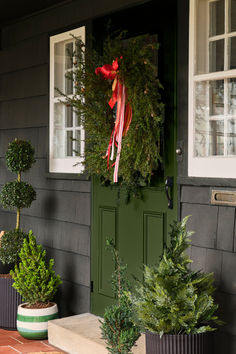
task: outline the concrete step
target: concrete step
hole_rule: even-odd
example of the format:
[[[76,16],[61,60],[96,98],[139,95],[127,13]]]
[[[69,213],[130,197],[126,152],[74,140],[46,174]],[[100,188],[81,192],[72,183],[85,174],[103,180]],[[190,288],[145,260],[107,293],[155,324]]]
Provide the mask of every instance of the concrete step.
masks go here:
[[[106,354],[108,353],[105,342],[101,338],[101,333],[99,320],[100,318],[94,315],[89,313],[84,313],[86,314],[77,315],[55,320],[49,321],[48,326],[48,337],[49,343],[66,352],[70,354]],[[145,337],[143,333],[137,342],[137,345],[133,347],[132,353],[137,354],[145,354]]]

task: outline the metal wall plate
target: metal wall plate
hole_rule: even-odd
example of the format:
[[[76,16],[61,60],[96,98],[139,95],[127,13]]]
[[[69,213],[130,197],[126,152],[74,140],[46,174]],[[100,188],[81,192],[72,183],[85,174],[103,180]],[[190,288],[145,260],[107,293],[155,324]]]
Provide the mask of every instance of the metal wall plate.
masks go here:
[[[218,190],[212,190],[211,193],[211,204],[220,205],[229,205],[236,206],[236,191]]]

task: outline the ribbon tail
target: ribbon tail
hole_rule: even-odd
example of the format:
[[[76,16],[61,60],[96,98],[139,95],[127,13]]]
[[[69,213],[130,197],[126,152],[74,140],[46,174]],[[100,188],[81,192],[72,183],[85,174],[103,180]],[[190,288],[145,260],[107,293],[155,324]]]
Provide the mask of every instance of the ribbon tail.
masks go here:
[[[120,95],[118,95],[118,105],[120,109],[118,110],[117,108],[117,113],[119,113],[119,118],[118,116],[119,121],[119,125],[118,134],[116,138],[118,144],[117,153],[113,178],[113,182],[116,183],[118,182],[118,175],[120,156],[122,144],[122,139],[124,123],[125,99],[125,86],[119,83],[118,82],[119,87],[118,92],[118,94],[120,90]]]
[[[115,149],[114,144],[115,146],[115,135],[113,135],[111,153],[110,160],[113,161],[114,157],[114,153]]]
[[[108,147],[106,154],[107,160],[107,169],[109,169],[109,162],[110,158],[111,150],[113,143],[112,143],[114,140],[114,129],[113,129],[110,139]]]
[[[129,103],[128,103],[126,107],[125,116],[125,121],[124,126],[123,135],[124,137],[127,133],[129,129],[132,119],[132,108]]]

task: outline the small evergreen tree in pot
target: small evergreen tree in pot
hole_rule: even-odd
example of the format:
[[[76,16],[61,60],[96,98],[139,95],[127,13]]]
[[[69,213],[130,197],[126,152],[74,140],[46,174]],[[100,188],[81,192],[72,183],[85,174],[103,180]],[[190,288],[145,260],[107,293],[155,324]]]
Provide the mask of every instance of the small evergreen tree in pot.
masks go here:
[[[27,303],[19,305],[17,317],[17,329],[22,336],[29,339],[41,339],[47,337],[47,331],[48,321],[53,319],[58,318],[58,312],[57,305],[51,302],[61,282],[60,276],[55,274],[53,270],[54,260],[50,259],[49,264],[46,263],[46,252],[41,245],[37,245],[35,236],[33,234],[30,230],[28,237],[24,239],[23,245],[19,254],[20,261],[19,265],[16,264],[14,269],[10,273],[14,281],[13,286],[21,295],[23,299]],[[30,323],[32,323],[32,316],[35,317],[32,328],[29,328]]]
[[[140,335],[140,330],[138,326],[133,323],[133,307],[128,295],[128,291],[130,291],[130,285],[126,277],[126,271],[127,265],[123,265],[118,253],[112,240],[108,240],[107,245],[111,251],[113,256],[113,260],[115,264],[115,270],[112,277],[112,287],[118,301],[119,302],[105,309],[103,322],[102,320],[101,323],[102,338],[106,341],[108,352],[112,354],[126,354],[131,353],[131,350]]]
[[[15,139],[15,140],[10,143],[6,155],[6,165],[11,172],[17,173],[17,180],[6,183],[3,187],[0,196],[0,202],[4,208],[9,210],[16,209],[16,228],[12,230],[4,232],[0,240],[0,259],[3,264],[15,264],[18,260],[18,255],[23,243],[24,238],[28,236],[20,228],[20,213],[22,208],[28,208],[36,197],[36,193],[31,185],[25,182],[21,181],[21,173],[29,170],[35,161],[34,154],[34,149],[29,141]]]
[[[159,264],[155,266],[144,266],[144,283],[138,283],[135,295],[131,296],[136,315],[135,321],[146,331],[146,346],[147,354],[210,354],[212,351],[210,340],[206,340],[207,335],[206,332],[213,331],[217,328],[212,324],[223,324],[215,314],[218,307],[214,302],[213,297],[214,290],[213,283],[214,279],[212,273],[208,274],[198,271],[192,271],[189,267],[190,259],[185,252],[189,245],[189,238],[193,232],[186,231],[186,224],[188,216],[178,223],[174,223],[171,228],[170,238],[171,242],[170,247],[165,247],[162,257]]]

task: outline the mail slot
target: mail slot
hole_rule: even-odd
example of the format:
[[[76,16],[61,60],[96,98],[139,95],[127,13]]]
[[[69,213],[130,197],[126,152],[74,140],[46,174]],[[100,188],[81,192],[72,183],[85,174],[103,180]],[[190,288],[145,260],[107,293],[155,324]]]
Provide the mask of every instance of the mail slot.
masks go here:
[[[224,205],[236,205],[236,191],[228,191],[216,190],[212,190],[211,195],[211,204]]]

